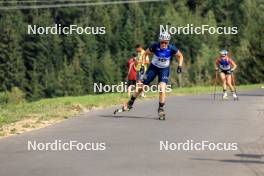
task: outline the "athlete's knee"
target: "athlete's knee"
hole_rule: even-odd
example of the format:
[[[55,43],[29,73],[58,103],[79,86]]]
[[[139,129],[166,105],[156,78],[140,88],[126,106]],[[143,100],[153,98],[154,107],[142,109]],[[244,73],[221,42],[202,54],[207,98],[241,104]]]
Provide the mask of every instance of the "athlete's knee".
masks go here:
[[[166,83],[164,82],[160,82],[159,87],[159,93],[164,94],[166,89]]]
[[[232,86],[232,83],[230,77],[229,79],[228,77],[226,82],[228,86]]]
[[[230,87],[232,87],[232,85],[231,81],[227,81],[227,85]]]
[[[142,89],[143,88],[143,84],[140,80],[139,82],[137,82],[136,86],[137,90]]]
[[[226,78],[222,78],[222,83],[225,84],[227,83]]]
[[[143,91],[143,87],[141,85],[139,88],[138,86],[136,92],[141,93]]]

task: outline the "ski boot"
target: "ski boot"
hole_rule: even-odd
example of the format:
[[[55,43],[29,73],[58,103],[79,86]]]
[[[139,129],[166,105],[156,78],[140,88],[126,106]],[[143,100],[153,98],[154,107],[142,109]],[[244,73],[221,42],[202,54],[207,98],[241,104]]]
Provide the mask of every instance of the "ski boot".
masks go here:
[[[238,101],[239,100],[238,97],[235,92],[232,93],[234,100],[234,101]]]
[[[228,92],[224,92],[222,98],[224,100],[228,100],[229,99],[227,93]]]
[[[129,100],[128,103],[124,104],[123,107],[116,109],[113,114],[115,115],[116,114],[120,112],[123,112],[130,111],[133,107],[134,102],[131,100]]]
[[[160,120],[165,120],[165,113],[163,108],[159,107],[158,110],[159,121]]]

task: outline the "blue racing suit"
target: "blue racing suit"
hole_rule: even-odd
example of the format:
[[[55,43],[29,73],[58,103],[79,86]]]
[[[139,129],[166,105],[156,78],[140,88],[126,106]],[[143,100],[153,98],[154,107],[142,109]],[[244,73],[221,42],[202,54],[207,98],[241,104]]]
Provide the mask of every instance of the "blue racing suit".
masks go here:
[[[157,75],[158,77],[158,83],[163,82],[167,84],[168,83],[168,79],[170,72],[170,63],[172,56],[176,54],[178,52],[178,48],[171,44],[169,44],[167,48],[161,49],[160,47],[160,43],[155,43],[149,47],[149,50],[154,54],[150,65],[147,70],[145,78],[143,79],[143,83],[144,85],[148,85],[154,80]]]

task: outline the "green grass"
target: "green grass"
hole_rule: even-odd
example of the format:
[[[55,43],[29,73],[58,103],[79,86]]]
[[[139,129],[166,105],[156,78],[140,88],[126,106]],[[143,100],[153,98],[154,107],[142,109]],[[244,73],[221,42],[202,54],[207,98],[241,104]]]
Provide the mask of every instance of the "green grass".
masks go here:
[[[67,97],[47,99],[43,99],[35,102],[31,102],[18,104],[8,104],[0,107],[0,129],[3,125],[16,122],[24,119],[31,118],[35,118],[39,121],[47,121],[53,119],[66,119],[79,113],[92,108],[97,107],[101,108],[110,106],[115,105],[119,105],[128,100],[126,93],[121,94],[115,93],[108,93],[110,94],[91,95],[72,97]],[[197,94],[212,93],[213,89],[212,87],[191,87],[189,88],[178,88],[173,90],[169,95],[182,95]],[[259,84],[257,85],[244,85],[237,88],[239,90],[244,90],[258,88],[262,86]],[[147,98],[153,98],[159,95],[156,93],[147,93]],[[222,89],[218,86],[217,89],[219,91]]]

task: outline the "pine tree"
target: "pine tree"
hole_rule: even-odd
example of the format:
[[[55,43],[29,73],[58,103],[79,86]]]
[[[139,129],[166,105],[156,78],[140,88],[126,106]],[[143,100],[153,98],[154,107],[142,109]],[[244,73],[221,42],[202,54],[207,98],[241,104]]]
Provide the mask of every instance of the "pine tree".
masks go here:
[[[23,90],[24,90],[25,82],[25,69],[23,61],[21,57],[22,55],[20,42],[21,44],[21,34],[19,30],[18,25],[19,27],[23,26],[22,17],[21,19],[20,13],[14,13],[13,15],[7,12],[2,14],[1,13],[0,28],[0,91],[6,91],[11,90],[12,87],[18,87]]]

